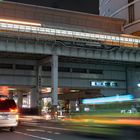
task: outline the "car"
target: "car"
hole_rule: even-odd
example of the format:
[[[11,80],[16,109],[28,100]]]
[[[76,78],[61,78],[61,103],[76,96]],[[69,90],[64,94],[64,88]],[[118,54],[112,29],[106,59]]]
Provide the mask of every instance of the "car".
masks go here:
[[[9,129],[12,133],[18,125],[19,116],[18,115],[18,109],[16,104],[14,100],[12,99],[4,98],[0,98],[0,128],[9,128]]]

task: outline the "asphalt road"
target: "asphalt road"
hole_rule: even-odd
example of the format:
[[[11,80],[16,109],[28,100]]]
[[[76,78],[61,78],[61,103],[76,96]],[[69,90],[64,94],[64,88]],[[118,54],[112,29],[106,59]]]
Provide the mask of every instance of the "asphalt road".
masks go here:
[[[90,135],[86,133],[79,132],[78,130],[73,130],[69,129],[65,123],[54,122],[46,121],[42,121],[38,122],[34,120],[33,121],[29,120],[30,121],[22,121],[18,127],[17,126],[16,131],[12,132],[11,132],[7,129],[1,129],[0,132],[0,140],[139,140],[139,130],[134,130],[134,132],[138,132],[132,135],[132,129],[125,129],[123,136],[124,137],[118,137],[112,136],[114,137],[104,137],[101,135]],[[86,130],[86,127],[85,128]]]
[[[59,127],[59,124],[52,123],[48,123],[48,125],[44,124],[44,122],[41,126],[41,124],[34,126],[29,126],[28,123],[24,125],[20,125],[17,127],[15,132],[9,132],[9,130],[7,129],[1,129],[0,132],[0,140],[103,140],[103,138],[96,137],[78,133],[76,132],[71,131],[67,129],[66,129],[62,126]]]

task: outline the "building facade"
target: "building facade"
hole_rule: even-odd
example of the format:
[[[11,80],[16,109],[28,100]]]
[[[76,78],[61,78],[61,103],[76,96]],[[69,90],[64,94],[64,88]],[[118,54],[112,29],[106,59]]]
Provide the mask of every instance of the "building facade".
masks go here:
[[[140,13],[139,15],[140,9],[139,10],[140,4],[140,0],[116,0],[118,1],[112,0],[100,0],[100,5],[99,7],[100,15],[105,16],[114,17],[124,19],[126,20],[124,27],[125,34],[126,33],[140,36]]]

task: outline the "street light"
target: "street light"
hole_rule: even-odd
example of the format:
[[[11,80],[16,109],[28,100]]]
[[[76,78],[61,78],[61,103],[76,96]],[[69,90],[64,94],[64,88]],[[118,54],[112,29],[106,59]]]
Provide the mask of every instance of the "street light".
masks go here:
[[[140,83],[138,83],[137,86],[140,87]]]

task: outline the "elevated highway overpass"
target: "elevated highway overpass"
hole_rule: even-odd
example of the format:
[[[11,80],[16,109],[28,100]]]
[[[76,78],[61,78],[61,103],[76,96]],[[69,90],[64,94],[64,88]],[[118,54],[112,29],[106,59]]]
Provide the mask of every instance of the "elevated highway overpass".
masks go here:
[[[106,96],[117,94],[132,93],[137,96],[139,96],[139,90],[137,87],[137,82],[139,82],[140,75],[139,71],[140,53],[140,39],[139,37],[123,34],[122,26],[124,22],[124,20],[101,17],[93,15],[46,8],[15,3],[5,2],[0,4],[0,76],[0,84],[3,85],[27,87],[32,88],[33,95],[32,106],[36,108],[40,90],[43,87],[52,87],[52,96],[54,105],[58,105],[58,88],[81,89],[92,89],[93,94],[97,88],[100,93]],[[115,82],[118,86],[104,86],[105,82],[109,84]],[[100,85],[91,85],[91,82],[102,84]],[[67,99],[68,97],[65,96],[61,98]],[[70,18],[69,22],[66,21]]]

